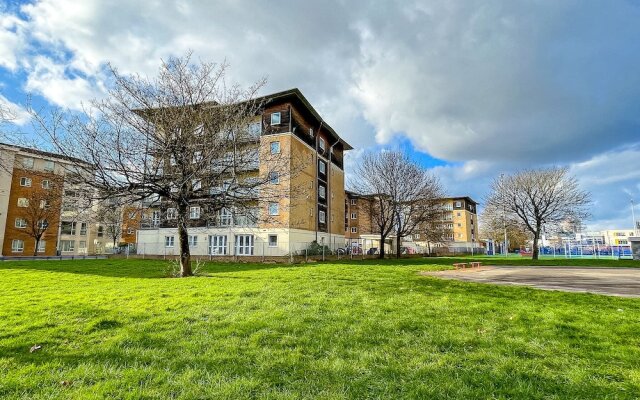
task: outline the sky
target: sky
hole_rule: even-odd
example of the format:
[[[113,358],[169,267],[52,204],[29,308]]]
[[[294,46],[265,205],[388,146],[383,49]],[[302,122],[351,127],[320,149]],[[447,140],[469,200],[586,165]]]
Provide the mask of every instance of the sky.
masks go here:
[[[0,103],[15,109],[17,128],[29,125],[22,109],[29,95],[34,104],[79,109],[85,101],[104,96],[108,78],[106,62],[123,72],[154,76],[162,59],[192,51],[197,59],[230,63],[229,80],[248,86],[264,77],[268,80],[262,94],[298,87],[325,119],[354,149],[347,157],[346,173],[353,180],[353,167],[365,152],[386,149],[403,149],[415,160],[439,176],[449,196],[467,195],[482,203],[492,180],[501,173],[548,166],[566,166],[592,194],[591,219],[586,223],[589,230],[632,227],[630,199],[640,200],[640,1],[542,0],[378,1],[339,0],[309,1],[156,1],[43,0],[27,2],[0,0]]]

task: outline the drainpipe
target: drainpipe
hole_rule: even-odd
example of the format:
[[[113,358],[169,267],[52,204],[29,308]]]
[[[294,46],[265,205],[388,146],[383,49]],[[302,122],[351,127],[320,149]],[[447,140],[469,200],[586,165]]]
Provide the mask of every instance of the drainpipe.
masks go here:
[[[331,167],[332,159],[332,153],[334,146],[339,142],[337,141],[329,147],[329,155],[328,160],[329,160],[327,168],[327,198],[329,217],[328,226],[329,242],[331,243],[332,240],[331,235],[331,231],[332,215],[331,204],[332,206],[331,196],[329,196],[330,191],[332,195],[330,188],[331,184],[331,173],[330,173],[332,166]]]

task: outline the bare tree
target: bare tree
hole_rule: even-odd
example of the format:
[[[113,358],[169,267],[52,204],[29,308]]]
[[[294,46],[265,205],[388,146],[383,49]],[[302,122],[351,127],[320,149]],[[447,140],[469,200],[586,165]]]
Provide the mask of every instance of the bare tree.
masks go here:
[[[279,182],[285,183],[290,172],[291,158],[272,153],[259,144],[263,124],[260,114],[264,100],[256,97],[256,93],[265,84],[263,80],[245,89],[224,83],[228,64],[193,63],[189,54],[181,58],[173,58],[162,62],[157,78],[151,79],[139,76],[125,76],[110,66],[113,84],[106,99],[93,102],[81,116],[69,119],[66,113],[52,113],[46,118],[33,112],[38,127],[52,143],[57,152],[89,163],[91,168],[79,163],[75,166],[88,173],[79,176],[90,176],[85,183],[92,186],[102,198],[129,198],[132,202],[158,196],[160,200],[164,218],[177,226],[179,240],[181,276],[192,276],[187,229],[197,220],[215,224],[215,216],[225,209],[250,221],[265,218],[266,202],[279,200],[287,184],[272,185],[273,174],[278,174]]]
[[[589,216],[587,208],[591,201],[589,193],[580,189],[579,185],[575,177],[568,175],[568,168],[551,168],[536,170],[526,170],[507,176],[503,175],[495,180],[492,185],[491,192],[486,201],[487,207],[491,207],[496,210],[504,210],[507,219],[517,221],[524,225],[533,237],[533,259],[538,259],[539,247],[538,242],[544,225],[547,230],[551,230],[568,221],[581,221]]]
[[[374,226],[380,235],[381,248],[380,257],[384,258],[384,243],[388,235],[394,231],[396,238],[396,256],[400,257],[402,238],[412,234],[427,223],[436,219],[440,210],[440,203],[438,199],[442,197],[442,191],[438,179],[413,162],[403,152],[389,151],[378,153],[370,153],[365,155],[355,174],[358,179],[351,181],[351,186],[361,193],[369,196],[371,200],[368,202],[369,212]]]
[[[34,254],[32,255],[37,256],[39,244],[47,232],[57,228],[60,215],[62,192],[62,179],[52,175],[42,182],[41,187],[33,187],[29,194],[24,198],[23,203],[18,209],[19,213],[14,225],[13,230],[17,233],[25,235],[35,240]]]
[[[100,203],[97,208],[96,219],[99,224],[104,227],[104,235],[112,240],[112,244],[114,249],[118,246],[118,240],[121,236],[124,222],[123,210],[123,206],[119,200],[120,199],[112,199]]]

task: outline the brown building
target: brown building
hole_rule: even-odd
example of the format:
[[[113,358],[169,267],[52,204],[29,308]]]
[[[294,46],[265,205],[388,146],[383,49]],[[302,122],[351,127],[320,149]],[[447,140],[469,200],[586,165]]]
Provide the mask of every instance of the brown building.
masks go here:
[[[93,253],[98,242],[91,221],[92,207],[82,190],[65,178],[76,172],[70,160],[55,154],[23,147],[5,144],[0,144],[0,232],[3,256],[28,256],[75,255]]]
[[[288,161],[288,167],[292,172],[287,179],[274,178],[274,185],[278,185],[282,192],[281,197],[267,201],[256,199],[251,215],[263,215],[269,218],[248,219],[246,215],[237,215],[231,210],[219,210],[214,217],[204,209],[206,202],[201,206],[190,206],[190,237],[192,255],[283,255],[302,250],[314,241],[336,248],[344,246],[344,225],[345,201],[343,164],[344,152],[352,149],[316,111],[297,88],[286,91],[268,95],[256,100],[265,102],[264,108],[249,127],[256,139],[247,144],[246,150],[255,152],[255,162],[243,166],[245,176],[261,175],[266,169],[270,153]],[[143,229],[138,232],[138,252],[149,254],[176,254],[178,250],[177,233],[175,226],[175,211],[160,200],[158,209],[149,211],[141,222]]]

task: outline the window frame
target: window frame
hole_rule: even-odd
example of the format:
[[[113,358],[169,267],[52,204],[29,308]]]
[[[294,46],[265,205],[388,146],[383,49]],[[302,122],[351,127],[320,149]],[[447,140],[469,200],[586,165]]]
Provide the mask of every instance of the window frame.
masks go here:
[[[281,150],[280,141],[271,141],[270,144],[270,154],[274,155],[276,154],[280,154]],[[274,147],[275,145],[275,150],[277,151],[274,151]]]
[[[326,187],[323,185],[318,185],[318,194],[321,199],[326,199]]]
[[[277,202],[269,202],[268,207],[268,215],[271,216],[276,216],[280,215],[279,212],[279,203]],[[272,207],[274,207],[275,205],[275,214],[272,210]]]
[[[209,255],[216,256],[222,256],[227,255],[228,249],[228,235],[209,235],[208,244],[208,251]],[[222,250],[222,252],[218,251]]]
[[[355,220],[353,219],[357,219],[357,213],[353,212],[352,212],[350,216],[350,219]]]
[[[281,112],[272,112],[270,116],[270,125],[272,126],[276,125],[280,125],[282,120]],[[277,122],[274,121],[278,120],[277,121]]]
[[[12,244],[11,251],[14,253],[20,253],[24,252],[24,240],[20,239],[14,239],[12,240]],[[21,247],[15,245],[20,244],[21,244]]]
[[[166,219],[169,220],[176,220],[177,218],[177,209],[173,207],[168,207],[166,213]]]
[[[235,249],[234,253],[235,255],[248,256],[253,255],[254,251],[255,240],[254,239],[254,235],[248,234],[238,234],[240,235],[235,235],[234,248]]]
[[[23,229],[27,227],[27,220],[21,217],[17,217],[16,219],[15,217],[14,226],[16,228]],[[21,223],[23,224],[18,224],[19,221],[23,222]]]
[[[17,200],[17,207],[22,208],[28,208],[30,203],[28,198],[20,197]]]
[[[23,187],[32,187],[32,178],[26,177],[20,177],[20,186]]]
[[[166,248],[174,248],[175,244],[175,236],[173,235],[165,235],[164,246]]]
[[[50,180],[46,179],[44,179],[43,181],[42,179],[41,185],[42,189],[49,190],[51,189],[51,184]]]
[[[272,248],[277,247],[278,247],[278,235],[276,234],[269,234],[268,237],[268,247]],[[276,241],[272,242],[271,238],[275,238],[275,240]]]
[[[318,170],[320,174],[326,175],[327,168],[327,164],[322,160],[319,160],[318,166]]]
[[[351,227],[351,233],[357,233],[357,227]]]
[[[319,148],[322,152],[326,151],[326,142],[324,138],[320,137],[319,138]]]
[[[321,223],[326,224],[326,211],[322,210],[319,210],[318,215],[318,221]]]
[[[270,172],[269,173],[269,183],[275,185],[279,184],[280,182],[279,177],[279,173],[276,171],[272,171]]]
[[[200,219],[201,215],[201,207],[199,206],[190,206],[189,213],[189,219],[195,220],[196,219]]]

